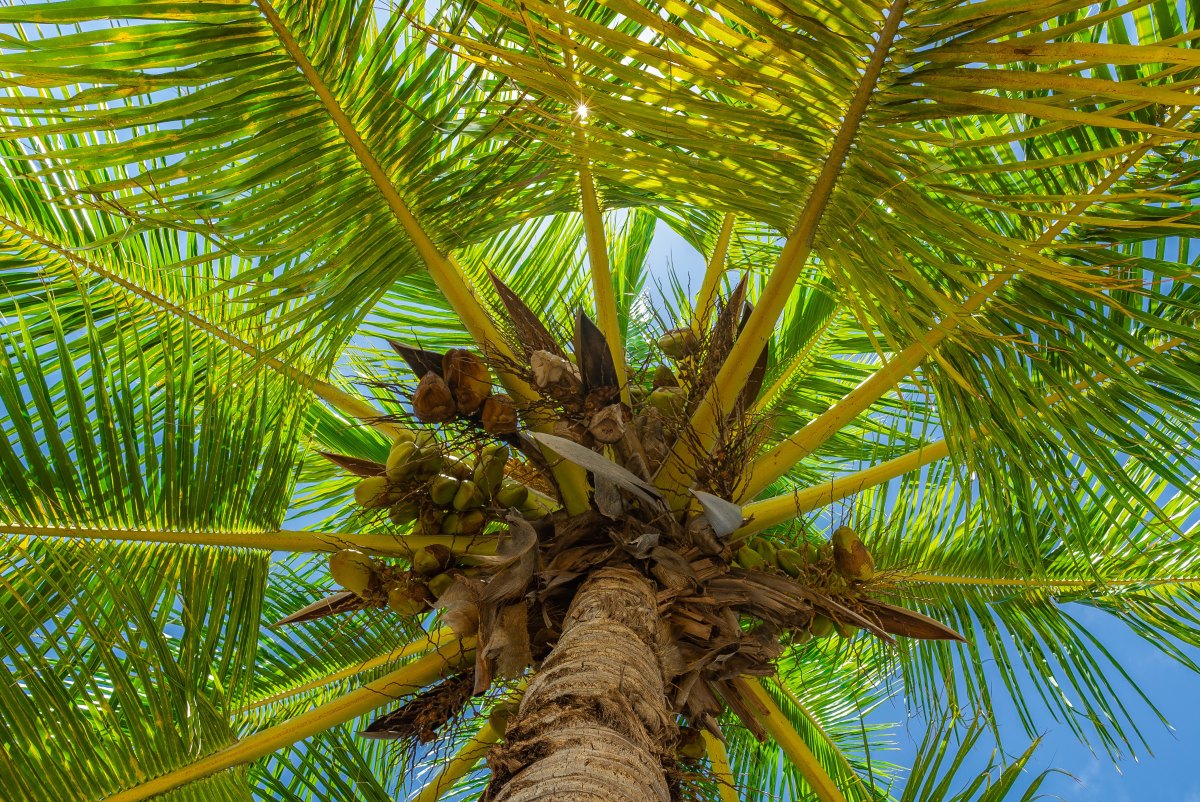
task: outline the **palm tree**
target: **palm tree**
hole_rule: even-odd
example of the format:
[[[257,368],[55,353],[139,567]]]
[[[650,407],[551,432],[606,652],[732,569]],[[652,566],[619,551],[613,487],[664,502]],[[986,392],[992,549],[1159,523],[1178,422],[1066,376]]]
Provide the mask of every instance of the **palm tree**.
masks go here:
[[[757,1],[374,3],[348,0],[62,0],[0,7],[4,115],[0,283],[0,524],[3,564],[0,788],[8,799],[435,799],[483,793],[484,799],[995,799],[1038,790],[1042,777],[1023,778],[1033,736],[1055,719],[1115,759],[1140,752],[1150,695],[1123,682],[1122,662],[1071,616],[1084,605],[1113,614],[1153,647],[1191,667],[1196,635],[1197,294],[1190,235],[1196,216],[1196,9],[1188,4],[905,0],[819,6]],[[909,774],[879,758],[888,735],[867,713],[896,693],[930,725]],[[703,274],[648,287],[650,241],[671,229],[705,257]],[[1001,733],[987,715],[999,698],[1016,704],[1026,731]],[[994,740],[1017,756],[985,767],[971,760]]]

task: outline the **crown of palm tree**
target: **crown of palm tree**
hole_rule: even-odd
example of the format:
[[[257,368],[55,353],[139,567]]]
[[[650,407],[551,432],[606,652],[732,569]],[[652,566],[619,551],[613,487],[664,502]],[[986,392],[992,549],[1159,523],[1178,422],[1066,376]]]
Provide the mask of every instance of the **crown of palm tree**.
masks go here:
[[[357,799],[522,798],[555,734],[545,699],[585,624],[619,622],[651,656],[655,683],[568,709],[649,754],[647,785],[663,798],[990,799],[1037,791],[1040,777],[1020,783],[1028,739],[1055,719],[1114,758],[1140,752],[1149,697],[1071,612],[1085,605],[1113,614],[1161,652],[1190,666],[1196,645],[1197,290],[1190,243],[1196,190],[1196,9],[1168,3],[840,2],[827,8],[759,0],[375,4],[345,0],[65,0],[0,8],[4,171],[0,196],[0,544],[2,787],[11,799]],[[866,716],[893,693],[923,712],[930,728],[908,773],[879,759],[888,732]],[[668,227],[706,257],[702,279],[647,288],[650,241]],[[994,737],[1020,754],[976,779],[964,761]],[[1012,699],[1026,731],[987,731],[994,700]]]

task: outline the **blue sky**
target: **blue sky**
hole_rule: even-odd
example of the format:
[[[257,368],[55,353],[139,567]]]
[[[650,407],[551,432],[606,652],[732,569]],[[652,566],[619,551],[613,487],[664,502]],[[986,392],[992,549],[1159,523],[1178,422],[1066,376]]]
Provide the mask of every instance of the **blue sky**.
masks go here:
[[[1128,757],[1115,766],[1104,751],[1095,754],[1077,738],[1067,725],[1047,715],[1038,717],[1043,742],[1030,765],[1034,773],[1053,768],[1065,773],[1049,777],[1040,790],[1051,797],[1092,802],[1136,802],[1149,799],[1168,799],[1174,802],[1200,802],[1200,757],[1196,754],[1200,739],[1200,675],[1162,654],[1108,614],[1080,605],[1072,605],[1070,613],[1104,644],[1172,725],[1168,729],[1151,710],[1135,699],[1129,703],[1152,755],[1139,752],[1137,761]],[[704,266],[703,258],[675,233],[660,223],[648,257],[650,268],[647,290],[652,293],[656,280],[666,286],[672,269],[686,286],[698,287]],[[925,728],[919,717],[904,725],[910,714],[902,699],[886,703],[872,717],[875,721],[903,724],[895,730],[897,750],[883,758],[907,766]],[[1001,732],[1012,740],[1005,745],[1009,752],[1019,754],[1029,743],[1014,709],[1000,704],[995,711]],[[1200,652],[1186,650],[1191,658],[1200,663]],[[980,754],[979,768],[986,766],[989,755]],[[1004,692],[998,677],[993,677],[995,686]]]

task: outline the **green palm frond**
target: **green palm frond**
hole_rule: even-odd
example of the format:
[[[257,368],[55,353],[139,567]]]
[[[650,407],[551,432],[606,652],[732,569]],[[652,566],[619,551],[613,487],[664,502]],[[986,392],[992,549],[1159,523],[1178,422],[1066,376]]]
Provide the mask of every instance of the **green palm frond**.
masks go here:
[[[1007,542],[1011,523],[999,519],[984,505],[959,498],[945,485],[938,504],[902,504],[870,513],[882,564],[894,567],[894,594],[964,633],[972,645],[925,645],[900,652],[899,664],[911,702],[922,709],[988,710],[997,694],[1009,695],[1029,733],[1036,734],[1041,711],[1051,715],[1088,741],[1100,744],[1114,756],[1145,747],[1139,723],[1147,710],[1162,719],[1147,692],[1131,680],[1117,657],[1076,619],[1081,608],[1092,607],[1111,613],[1167,655],[1193,667],[1193,660],[1177,643],[1196,645],[1195,557],[1185,545],[1194,539],[1196,499],[1156,476],[1153,468],[1131,462],[1127,468],[1148,494],[1163,501],[1164,520],[1149,517],[1108,496],[1104,502],[1083,498],[1079,515],[1065,524],[1052,498],[1041,498],[1036,515],[1013,515],[1039,534],[1043,552],[1032,571],[1020,555],[994,548],[996,543]],[[924,494],[938,491],[938,480],[954,482],[948,466],[930,471],[922,483]],[[1002,688],[987,678],[991,671],[1002,679]],[[901,490],[900,500],[918,497]]]
[[[760,513],[734,539],[784,520],[768,537],[791,546],[850,521],[874,552],[879,575],[865,586],[961,631],[968,645],[852,637],[793,644],[765,685],[781,730],[811,753],[806,771],[776,739],[760,742],[730,714],[721,720],[742,798],[1032,800],[1047,775],[1026,776],[1034,746],[1014,757],[989,711],[1008,696],[1031,737],[1051,718],[1115,758],[1143,750],[1160,702],[1079,619],[1079,610],[1108,612],[1170,658],[1197,670],[1197,319],[1197,10],[1189,4],[916,0],[805,5],[769,0],[635,0],[372,4],[363,0],[57,0],[0,7],[0,508],[0,650],[10,677],[0,695],[0,785],[19,799],[91,799],[187,782],[168,799],[390,799],[410,796],[479,730],[493,693],[428,748],[356,737],[377,708],[447,668],[421,652],[437,616],[399,618],[379,608],[271,630],[263,626],[334,590],[325,557],[259,548],[184,545],[190,532],[260,547],[274,535],[404,537],[410,529],[349,505],[354,479],[318,452],[385,462],[391,436],[410,422],[413,377],[386,339],[433,349],[496,345],[509,327],[488,271],[510,286],[565,343],[584,310],[628,363],[647,392],[663,330],[701,320],[692,306],[714,288],[725,299],[744,277],[753,312],[714,381],[691,401],[689,433],[654,480],[679,510],[764,347],[768,358],[762,394],[749,408],[740,502]],[[863,719],[893,690],[931,723],[909,776],[887,762],[888,730]],[[651,282],[650,246],[661,222],[714,267]],[[474,751],[451,793],[468,799],[488,782]],[[588,505],[583,468],[558,488],[570,513]],[[121,542],[129,529],[177,534],[180,544]],[[516,374],[499,377],[523,406],[539,399]],[[408,666],[420,671],[378,698],[377,683]],[[980,772],[988,733],[998,749]]]

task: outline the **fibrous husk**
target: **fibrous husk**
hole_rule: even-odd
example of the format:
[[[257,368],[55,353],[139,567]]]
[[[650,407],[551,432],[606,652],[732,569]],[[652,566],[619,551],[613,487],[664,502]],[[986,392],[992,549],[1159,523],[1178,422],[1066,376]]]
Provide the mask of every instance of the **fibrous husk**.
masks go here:
[[[561,402],[566,397],[579,398],[582,394],[582,381],[579,369],[576,365],[561,355],[544,350],[536,350],[530,356],[530,365],[535,385],[539,390]]]
[[[449,421],[455,417],[457,409],[454,397],[447,383],[436,373],[429,371],[422,377],[414,394],[412,404],[414,413],[419,420],[429,423],[439,423]]]
[[[480,422],[485,431],[493,435],[502,435],[516,433],[518,426],[518,417],[516,405],[512,398],[506,394],[494,394],[489,396],[484,400],[481,411]]]
[[[626,410],[622,404],[610,404],[592,415],[588,429],[597,442],[608,444],[616,443],[622,439],[626,432]]]
[[[490,375],[486,364],[477,354],[465,349],[449,349],[443,357],[443,377],[453,396],[458,412],[464,415],[474,414],[479,409],[491,392],[492,387]]]

